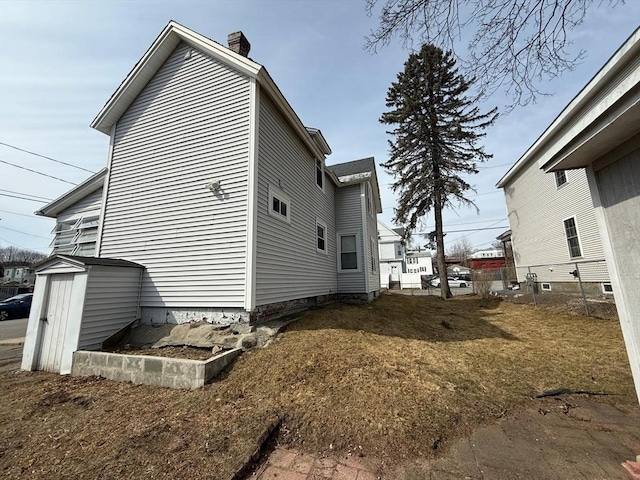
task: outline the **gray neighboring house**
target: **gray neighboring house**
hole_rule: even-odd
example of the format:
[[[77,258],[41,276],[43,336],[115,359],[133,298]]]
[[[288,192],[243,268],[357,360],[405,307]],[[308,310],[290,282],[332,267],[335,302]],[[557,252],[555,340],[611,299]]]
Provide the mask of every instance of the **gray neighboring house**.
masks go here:
[[[572,198],[563,198],[543,211],[548,223],[539,223],[542,230],[556,228],[554,219],[562,218],[567,242],[563,245],[548,245],[549,250],[559,248],[565,252],[585,247],[583,224],[593,231],[592,249],[596,247],[605,257],[637,393],[640,401],[640,233],[640,28],[636,30],[631,36],[565,108],[498,185],[505,189],[508,204],[512,201],[522,202],[527,200],[527,192],[512,188],[520,164],[530,164],[542,181],[552,184],[565,176],[570,188],[573,179],[580,179],[580,205],[575,205]],[[512,215],[510,206],[510,220],[516,264],[522,259],[523,250],[519,244],[518,229],[527,222],[527,217]],[[595,218],[587,224],[582,221],[587,212]],[[570,224],[567,229],[567,219],[574,219]]]
[[[262,65],[248,58],[249,42],[239,31],[230,35],[228,48],[176,23],[169,23],[104,106],[90,126],[110,137],[107,168],[37,212],[58,219],[53,253],[83,255],[126,260],[144,267],[139,294],[140,315],[143,322],[161,323],[258,321],[338,298],[369,300],[378,295],[380,284],[378,259],[376,215],[382,211],[373,158],[327,166],[324,158],[332,152],[319,129],[305,127]]]

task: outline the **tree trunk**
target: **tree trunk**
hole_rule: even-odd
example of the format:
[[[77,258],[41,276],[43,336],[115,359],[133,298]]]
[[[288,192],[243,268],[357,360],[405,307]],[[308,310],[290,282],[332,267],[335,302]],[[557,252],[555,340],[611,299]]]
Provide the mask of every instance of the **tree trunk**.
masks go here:
[[[451,298],[452,294],[448,282],[447,275],[447,271],[445,259],[444,238],[442,218],[442,208],[441,195],[439,191],[435,191],[434,209],[436,240],[436,260],[440,279],[441,297],[444,299]]]

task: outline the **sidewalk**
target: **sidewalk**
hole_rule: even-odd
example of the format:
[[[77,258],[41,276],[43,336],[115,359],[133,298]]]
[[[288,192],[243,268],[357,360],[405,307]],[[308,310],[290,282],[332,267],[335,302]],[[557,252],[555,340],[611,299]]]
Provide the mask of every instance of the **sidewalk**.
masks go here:
[[[391,471],[383,471],[375,460],[367,457],[361,459],[348,457],[322,458],[278,447],[270,455],[265,463],[249,478],[259,480],[371,480],[380,478],[394,480],[476,480],[530,479],[543,480],[611,480],[628,478],[621,464],[626,461],[635,461],[640,452],[640,409],[637,405],[616,407],[580,396],[576,397],[552,398],[536,401],[533,407],[506,417],[492,424],[478,428],[471,436],[454,441],[444,455],[433,461],[401,465]]]

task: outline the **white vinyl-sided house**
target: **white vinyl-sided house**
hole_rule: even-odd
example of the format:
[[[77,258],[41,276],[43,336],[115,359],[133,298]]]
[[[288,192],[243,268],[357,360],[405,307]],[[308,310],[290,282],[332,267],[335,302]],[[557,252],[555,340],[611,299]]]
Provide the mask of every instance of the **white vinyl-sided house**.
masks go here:
[[[640,235],[640,28],[636,30],[592,79],[563,110],[553,122],[498,184],[506,193],[516,267],[541,257],[543,249],[547,251],[546,258],[571,259],[601,257],[605,259],[637,392],[640,398]]]
[[[305,127],[263,66],[247,57],[251,45],[240,31],[228,36],[228,48],[176,23],[170,22],[120,85],[90,125],[110,137],[107,168],[41,209],[39,214],[57,218],[53,251],[60,259],[42,265],[40,289],[48,288],[44,277],[54,280],[58,270],[86,279],[97,265],[87,257],[117,260],[100,279],[105,299],[109,289],[119,287],[114,272],[142,268],[138,295],[139,317],[147,323],[179,323],[202,321],[217,323],[259,321],[336,299],[372,300],[380,289],[376,217],[382,211],[373,157],[327,167],[325,158],[331,151],[320,130]],[[46,314],[54,299],[37,294],[29,324],[46,317],[49,325],[56,320]],[[71,299],[81,300],[80,288],[70,279]]]
[[[395,285],[400,285],[402,274],[405,269],[405,249],[402,237],[405,229],[399,228],[392,229],[379,221],[377,222],[378,234],[378,242],[380,269],[380,280],[381,288],[389,288]]]

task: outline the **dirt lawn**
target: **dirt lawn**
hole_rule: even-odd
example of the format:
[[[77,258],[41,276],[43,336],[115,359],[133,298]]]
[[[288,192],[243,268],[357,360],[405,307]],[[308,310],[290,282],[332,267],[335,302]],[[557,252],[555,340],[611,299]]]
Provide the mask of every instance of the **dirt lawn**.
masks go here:
[[[42,373],[13,372],[0,374],[0,478],[153,478],[228,479],[255,449],[257,439],[276,418],[282,420],[278,441],[310,453],[355,451],[379,459],[390,467],[414,459],[430,459],[444,451],[452,441],[477,427],[531,406],[533,395],[551,389],[562,388],[608,393],[594,400],[632,406],[636,404],[630,370],[618,322],[565,314],[553,310],[509,303],[460,297],[447,301],[431,296],[418,297],[387,295],[366,306],[335,305],[307,313],[267,348],[246,353],[222,377],[199,391],[180,391],[114,382],[94,377],[78,378]]]

